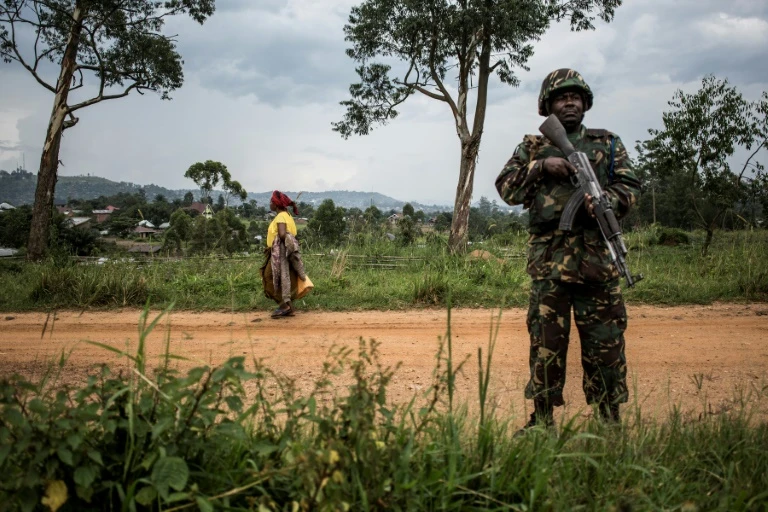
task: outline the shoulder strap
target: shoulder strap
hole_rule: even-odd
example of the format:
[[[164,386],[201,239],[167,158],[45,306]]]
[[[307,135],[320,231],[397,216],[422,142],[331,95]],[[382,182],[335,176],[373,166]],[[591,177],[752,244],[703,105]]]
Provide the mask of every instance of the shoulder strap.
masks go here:
[[[615,173],[614,171],[615,167],[615,149],[616,141],[615,137],[611,136],[610,139],[610,158],[608,174],[609,183],[612,183],[614,181]]]

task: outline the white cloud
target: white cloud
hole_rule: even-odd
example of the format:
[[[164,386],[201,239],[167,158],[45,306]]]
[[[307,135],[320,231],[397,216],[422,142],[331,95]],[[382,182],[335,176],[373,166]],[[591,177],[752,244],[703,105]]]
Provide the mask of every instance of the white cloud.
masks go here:
[[[190,21],[172,20],[168,31],[178,33],[179,49],[185,60],[186,84],[166,103],[152,95],[134,96],[82,110],[80,124],[65,133],[61,154],[63,175],[91,173],[116,180],[178,188],[194,186],[182,176],[190,164],[205,159],[221,160],[248,191],[349,189],[381,192],[403,200],[452,204],[458,177],[459,145],[452,119],[446,104],[416,95],[399,108],[401,115],[387,126],[375,129],[369,136],[342,140],[330,127],[344,112],[337,102],[346,99],[348,84],[356,78],[353,61],[344,55],[343,26],[354,0],[327,2],[292,0],[260,2],[230,0],[202,27]],[[612,24],[596,23],[597,31],[573,33],[564,25],[552,27],[535,49],[530,72],[520,71],[521,87],[515,90],[494,80],[478,163],[474,197],[497,198],[493,180],[525,133],[535,133],[542,119],[536,113],[537,90],[546,73],[561,66],[578,68],[596,92],[595,106],[586,117],[587,125],[616,131],[630,149],[661,121],[661,114],[676,88],[694,91],[703,75],[710,73],[727,78],[751,99],[768,88],[768,44],[768,6],[752,0],[734,0],[726,6],[718,0],[647,0],[621,5]],[[0,64],[0,168],[14,168],[23,151],[31,169],[38,158],[53,97],[16,66]]]

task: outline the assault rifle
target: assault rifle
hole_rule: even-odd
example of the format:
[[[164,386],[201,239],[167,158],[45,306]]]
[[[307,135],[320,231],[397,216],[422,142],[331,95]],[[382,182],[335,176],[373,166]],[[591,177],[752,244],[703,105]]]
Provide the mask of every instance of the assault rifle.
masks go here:
[[[566,158],[576,169],[576,173],[571,176],[571,182],[578,188],[569,199],[562,213],[559,228],[563,231],[571,231],[573,222],[577,211],[585,201],[585,194],[589,194],[594,210],[594,214],[604,239],[608,247],[614,264],[621,276],[625,278],[628,287],[633,287],[635,283],[643,278],[642,274],[634,276],[630,273],[625,260],[627,250],[622,237],[622,233],[609,199],[605,195],[595,175],[587,156],[582,152],[576,151],[568,139],[564,128],[556,116],[550,115],[540,127],[540,132],[565,154]]]

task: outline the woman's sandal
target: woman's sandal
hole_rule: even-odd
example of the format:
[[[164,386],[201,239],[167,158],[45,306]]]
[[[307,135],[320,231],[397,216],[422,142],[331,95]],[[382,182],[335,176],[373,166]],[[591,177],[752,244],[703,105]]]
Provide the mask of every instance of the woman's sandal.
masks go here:
[[[271,317],[274,318],[287,317],[294,316],[294,312],[293,309],[284,309],[278,308],[272,312]]]

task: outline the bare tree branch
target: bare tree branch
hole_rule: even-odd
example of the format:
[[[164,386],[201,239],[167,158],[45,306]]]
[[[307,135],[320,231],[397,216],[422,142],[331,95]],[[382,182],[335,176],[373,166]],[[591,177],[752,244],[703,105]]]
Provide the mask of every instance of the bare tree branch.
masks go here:
[[[97,96],[72,106],[68,107],[67,112],[70,114],[78,110],[100,102],[124,97],[128,95],[130,91],[136,89],[138,93],[142,87],[137,83],[133,83],[125,89],[122,93],[111,95],[106,95],[100,94]],[[148,88],[142,88],[148,90]]]
[[[42,78],[37,72],[36,68],[31,67],[24,59],[18,49],[16,38],[15,24],[12,20],[10,23],[11,35],[11,47],[15,55],[15,59],[26,69],[29,71],[39,84],[51,92],[56,93],[56,88],[45,81]]]

